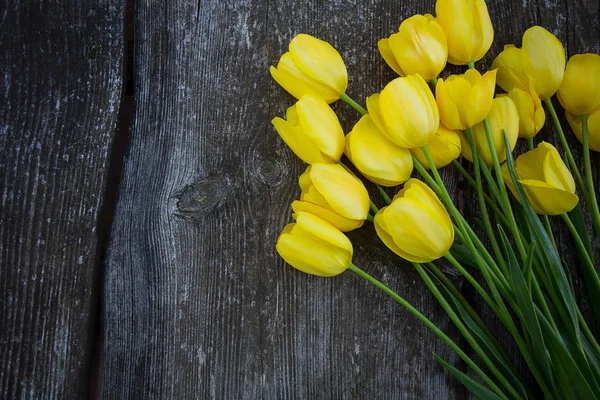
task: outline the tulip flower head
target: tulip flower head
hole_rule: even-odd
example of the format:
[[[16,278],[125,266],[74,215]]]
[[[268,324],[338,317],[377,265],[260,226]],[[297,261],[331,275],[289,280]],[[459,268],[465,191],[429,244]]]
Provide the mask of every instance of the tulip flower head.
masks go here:
[[[292,206],[294,212],[309,212],[327,221],[343,232],[359,228],[363,224],[369,213],[370,199],[366,189],[361,181],[341,165],[337,164],[314,164],[306,169],[299,179],[299,184],[302,191],[300,201],[293,201]]]
[[[378,235],[389,248],[401,257],[411,262],[424,263],[432,261],[444,256],[449,250],[454,240],[454,231],[452,223],[445,208],[432,190],[422,182],[416,179],[410,179],[395,197],[390,205],[381,209],[375,216],[374,223]]]
[[[488,71],[482,76],[477,70],[469,69],[464,75],[451,75],[447,80],[439,79],[436,88],[436,99],[439,110],[441,121],[447,128],[454,130],[464,130],[473,126],[481,122],[487,115],[490,111],[494,94],[496,79],[496,70]]]
[[[545,112],[543,107],[541,101],[533,89],[528,92],[516,87],[514,87],[508,94],[515,104],[519,115],[519,138],[533,138],[541,129],[545,122]]]
[[[372,181],[384,186],[396,186],[409,179],[413,169],[413,161],[409,150],[400,147],[391,141],[377,128],[370,115],[364,115],[346,137],[346,143],[345,154],[362,174]]]
[[[515,87],[528,91],[531,83],[536,93],[542,100],[552,97],[558,90],[561,85],[565,68],[565,53],[561,42],[552,34],[540,26],[535,26],[528,29],[524,34],[522,40],[522,48],[519,49],[511,45],[505,47],[504,51],[499,54],[492,64],[492,68],[498,68],[498,85],[508,92]]]
[[[303,212],[294,213],[295,223],[291,223],[285,226],[277,241],[276,250],[285,261],[293,267],[303,272],[317,276],[330,277],[338,275],[345,271],[351,263],[353,254],[353,248],[349,239],[335,227],[322,219],[309,213]]]
[[[559,215],[572,210],[578,204],[578,197],[575,193],[575,183],[573,177],[554,146],[542,141],[537,148],[519,156],[516,161],[515,168],[519,181],[536,213],[546,215]],[[518,200],[520,201],[512,181],[507,165],[501,166],[504,180]]]
[[[439,113],[434,97],[423,78],[419,75],[411,75],[406,77],[396,78],[387,85],[380,94],[376,94],[367,98],[367,107],[372,118],[378,128],[393,142],[399,146],[407,149],[424,146],[432,139],[439,126]]]
[[[272,123],[283,140],[300,159],[309,164],[318,163],[333,163],[339,161],[344,149],[344,134],[337,116],[325,101],[311,95],[305,95],[293,106],[288,109],[286,115],[287,120],[277,117],[273,119]]]
[[[588,144],[590,149],[600,153],[600,107],[588,116]],[[574,133],[580,142],[583,143],[582,134],[582,121],[581,116],[572,114],[566,111],[566,117],[569,124]]]
[[[448,48],[448,62],[455,65],[465,65],[471,61],[475,62],[481,59],[487,52],[491,46],[494,36],[494,32],[489,15],[486,4],[484,0],[437,0],[435,7],[436,13],[436,20],[442,28],[447,38]]]
[[[398,32],[385,39],[381,39],[378,44],[381,55],[392,69],[402,76],[418,74],[427,81],[436,78],[445,67],[448,57],[448,51],[446,37],[443,30],[431,15],[415,15],[403,21],[400,26]]]
[[[459,135],[456,131],[448,129],[442,124],[440,124],[439,128],[432,140],[427,145],[429,151],[435,165],[439,169],[449,164],[460,156],[461,152],[461,140]],[[412,154],[426,169],[430,169],[429,163],[422,150],[418,148],[409,150]]]
[[[494,145],[499,162],[506,160],[503,130],[506,131],[512,151],[516,145],[519,129],[519,115],[515,103],[507,96],[494,98],[492,107],[488,116],[488,120]],[[488,143],[485,131],[484,124],[480,123],[473,127],[472,131],[474,136],[478,151],[484,162],[489,166],[493,165],[493,158]],[[465,135],[461,133],[462,155],[471,162],[473,161],[472,149]]]
[[[289,45],[289,52],[282,55],[276,68],[271,65],[270,72],[275,81],[291,94],[298,99],[307,94],[311,94],[324,100],[328,103],[336,102],[346,90],[348,83],[348,79],[346,67],[341,56],[329,43],[306,34],[300,34],[293,38]]]
[[[577,115],[588,115],[600,107],[600,55],[588,53],[575,55],[569,59],[561,86],[558,91],[557,96],[561,104],[569,113]]]

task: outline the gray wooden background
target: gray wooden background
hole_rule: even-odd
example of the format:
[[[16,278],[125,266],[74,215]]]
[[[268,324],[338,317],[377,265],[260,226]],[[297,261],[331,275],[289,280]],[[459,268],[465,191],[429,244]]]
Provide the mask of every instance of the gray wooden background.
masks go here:
[[[260,1],[238,0],[96,0],[5,0],[0,6],[0,399],[165,398],[264,399],[459,399],[466,392],[433,361],[433,351],[455,362],[449,349],[399,306],[350,273],[331,279],[306,276],[285,265],[273,248],[279,232],[290,219],[289,203],[300,194],[295,181],[304,168],[278,137],[269,122],[294,102],[267,73],[296,33],[309,33],[331,42],[345,58],[350,76],[349,94],[361,102],[395,76],[377,52],[376,41],[392,33],[406,16],[434,11],[434,0],[403,1],[381,0]],[[522,33],[533,24],[541,24],[559,37],[570,54],[600,51],[599,0],[503,0],[487,2],[497,35],[491,51],[479,66],[488,66],[506,42],[519,44]],[[350,235],[356,246],[355,263],[392,286],[458,341],[459,337],[415,273],[377,242],[371,225]],[[444,173],[460,205],[469,213],[475,204],[452,168]],[[347,104],[335,104],[346,132],[359,117]],[[571,241],[557,222],[561,246],[572,249]],[[600,176],[598,153],[592,156],[596,177]],[[556,142],[549,126],[540,137]],[[579,144],[573,139],[576,156],[581,157]]]

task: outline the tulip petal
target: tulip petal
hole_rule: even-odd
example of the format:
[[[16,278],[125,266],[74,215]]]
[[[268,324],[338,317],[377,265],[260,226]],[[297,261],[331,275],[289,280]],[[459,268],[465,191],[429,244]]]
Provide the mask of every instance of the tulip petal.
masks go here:
[[[311,181],[314,186],[327,202],[331,208],[346,218],[358,220],[363,220],[367,218],[370,205],[370,199],[367,191],[362,182],[348,171],[342,166],[337,164],[314,164],[311,169],[310,174]]]
[[[599,108],[588,117],[588,142],[590,149],[595,151],[600,152],[600,108]],[[572,114],[566,111],[566,118],[571,128],[578,140],[582,143],[582,121],[580,116]]]
[[[327,103],[331,103],[339,99],[339,95],[326,86],[318,82],[311,79],[300,71],[293,61],[290,52],[283,54],[276,68],[271,65],[270,72],[275,81],[293,96],[298,99],[307,94],[311,94],[324,99]]]
[[[378,41],[378,48],[380,53],[382,57],[391,69],[395,71],[398,75],[403,76],[407,75],[403,72],[395,58],[390,46],[390,42],[388,38],[385,38]]]
[[[579,200],[577,195],[552,186],[544,182],[533,180],[519,180],[524,190],[536,213],[547,215],[559,215],[571,211],[577,204]]]
[[[374,225],[377,233],[379,237],[387,247],[402,258],[411,262],[424,263],[432,261],[428,258],[424,258],[416,256],[407,252],[403,250],[397,245],[392,236],[388,233],[385,218],[385,211],[387,207],[383,207],[375,216],[374,221]]]
[[[521,49],[517,48],[513,45],[507,45],[501,53],[495,59],[492,64],[492,69],[498,69],[497,80],[497,84],[508,93],[515,87],[527,91],[529,88],[529,79],[523,68],[523,59],[525,56]]]
[[[349,239],[337,229],[329,223],[314,215],[306,212],[297,212],[295,218],[297,223],[297,227],[303,230],[302,234],[306,233],[311,235],[316,238],[335,246],[351,254],[352,255],[353,248]]]
[[[387,138],[377,127],[369,115],[364,115],[354,127],[352,131],[346,136],[347,150],[347,154],[357,168],[370,179],[378,182],[384,182],[384,186],[395,186],[408,180],[413,169],[413,164],[411,155],[409,151],[396,145]]]
[[[538,144],[538,148],[546,149],[547,153],[544,159],[543,166],[544,182],[545,182],[557,188],[574,193],[576,189],[574,178],[559,154],[555,147],[545,142]]]
[[[298,34],[290,43],[289,47],[292,58],[298,69],[315,81],[327,87],[338,96],[345,92],[348,84],[347,72],[346,67],[342,58],[335,48],[325,41],[313,37],[305,34]]]
[[[564,74],[566,61],[564,48],[561,42],[552,34],[545,29],[539,26],[535,26],[530,28],[524,33],[522,41],[522,50],[527,56],[522,58],[523,68],[527,76],[535,77],[534,85],[536,92],[543,99],[549,98],[557,92],[560,87]]]
[[[344,146],[344,134],[339,122],[338,118],[334,111],[329,107],[325,101],[319,98],[311,96],[303,96],[297,103],[296,108],[299,124],[310,140],[309,145],[315,145],[327,157],[325,162],[334,162],[339,160],[343,152]]]
[[[271,122],[283,140],[300,159],[309,164],[316,163],[323,163],[328,161],[323,158],[321,153],[318,149],[315,143],[313,143],[311,138],[306,136],[301,129],[293,126],[288,122],[276,116]]]
[[[438,106],[441,122],[446,126],[454,130],[463,130],[468,128],[461,120],[460,111],[459,113],[458,105],[454,100],[449,90],[447,82],[440,78],[436,87],[436,101]]]
[[[568,111],[574,114],[581,115],[586,115],[590,113],[600,106],[600,55],[588,53],[575,55],[569,59],[561,85],[557,95],[562,106]]]
[[[354,220],[346,218],[336,213],[330,209],[307,201],[294,201],[291,206],[295,213],[306,212],[316,216],[326,221],[338,229],[343,232],[348,232],[360,228],[364,222],[363,220]]]
[[[279,238],[276,245],[276,250],[286,262],[295,268],[303,272],[317,276],[330,277],[338,275],[346,270],[351,261],[351,256],[346,252],[321,241],[311,239],[307,237],[290,234],[282,234]]]

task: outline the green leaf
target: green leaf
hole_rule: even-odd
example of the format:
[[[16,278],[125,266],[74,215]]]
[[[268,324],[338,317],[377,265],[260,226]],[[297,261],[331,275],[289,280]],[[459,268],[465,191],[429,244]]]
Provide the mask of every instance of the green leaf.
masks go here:
[[[486,400],[501,400],[502,398],[497,395],[484,386],[479,383],[466,374],[456,368],[441,358],[437,354],[433,353],[436,360],[443,366],[465,386],[477,399]],[[507,398],[506,396],[503,398]]]
[[[593,253],[589,236],[587,229],[587,226],[584,220],[582,210],[581,204],[582,203],[578,202],[575,208],[571,211],[567,213],[569,217],[573,223],[577,232],[582,240],[589,256],[593,263]],[[579,254],[578,250],[578,256],[580,256],[580,260],[583,260]]]
[[[576,338],[580,337],[579,327],[577,317],[577,307],[574,294],[571,290],[568,280],[564,272],[559,254],[530,203],[518,179],[515,169],[509,142],[505,131],[503,130],[506,153],[507,165],[514,187],[517,192],[524,210],[526,219],[530,226],[535,239],[542,251],[542,256],[547,262],[545,266],[549,277],[551,277],[560,293],[562,301],[572,323],[573,332]],[[549,291],[553,288],[547,288]]]
[[[466,326],[473,332],[479,343],[486,352],[488,356],[504,376],[508,379],[511,384],[524,398],[528,397],[527,392],[522,382],[518,376],[505,353],[500,349],[497,341],[486,328],[485,331],[469,314],[463,305],[449,292],[445,286],[440,286],[441,290],[444,294],[454,305]]]
[[[526,282],[508,238],[502,228],[498,226],[500,233],[500,237],[505,251],[508,257],[508,266],[513,289],[515,294],[517,303],[522,315],[521,322],[524,330],[528,332],[531,338],[531,346],[534,354],[545,380],[547,386],[551,388],[554,386],[550,361],[547,354],[540,326],[536,314],[531,291]],[[530,245],[527,260],[532,261],[535,242]],[[531,268],[527,263],[526,268]]]
[[[453,257],[463,265],[467,265],[472,268],[479,269],[476,261],[474,257],[464,245],[456,244],[452,244],[450,251]]]
[[[587,366],[579,364],[574,360],[561,339],[553,330],[544,316],[540,312],[539,319],[543,328],[545,341],[548,353],[551,355],[554,368],[554,375],[557,382],[556,389],[563,393],[564,399],[582,399],[589,400],[598,399],[597,395],[600,391],[597,390],[598,385],[593,376],[591,377],[592,381],[589,382],[590,378],[587,378],[591,372]],[[596,392],[590,387],[590,383],[593,385]]]

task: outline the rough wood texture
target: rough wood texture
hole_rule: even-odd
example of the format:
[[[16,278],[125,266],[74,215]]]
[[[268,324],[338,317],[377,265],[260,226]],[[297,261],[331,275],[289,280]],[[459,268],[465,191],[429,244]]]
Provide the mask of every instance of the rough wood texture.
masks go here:
[[[97,258],[99,214],[104,196],[108,154],[116,125],[122,81],[122,1],[83,2],[75,0],[57,2],[44,0],[35,2],[21,1],[5,1],[0,8],[0,170],[1,207],[0,216],[0,399],[81,399],[89,396],[91,356],[99,267]]]
[[[136,111],[104,277],[103,340],[99,396],[106,398],[459,398],[464,391],[431,359],[432,350],[454,361],[449,349],[398,306],[364,282],[348,274],[329,280],[306,276],[284,265],[273,250],[276,237],[290,217],[289,203],[299,195],[295,180],[304,168],[279,139],[268,122],[294,101],[268,77],[268,65],[275,64],[294,34],[307,32],[333,43],[345,58],[350,74],[349,94],[359,100],[380,89],[394,76],[377,54],[376,40],[393,32],[402,19],[416,12],[433,12],[434,1],[400,2],[386,0],[310,2],[193,1],[139,2],[136,11]],[[540,22],[566,42],[569,51],[598,50],[598,5],[593,0],[555,4],[509,0],[489,3],[496,30],[496,44],[481,65],[489,65],[504,43],[518,43],[524,29]],[[356,244],[356,263],[384,280],[456,338],[456,334],[415,273],[379,245],[367,229],[351,234]],[[335,104],[346,130],[359,118],[346,104]],[[455,194],[460,194],[452,171],[445,172]]]

